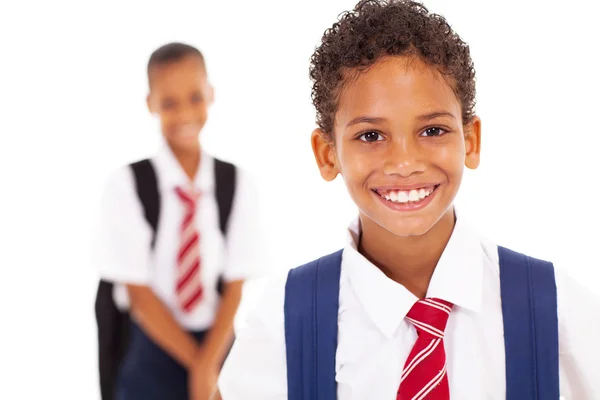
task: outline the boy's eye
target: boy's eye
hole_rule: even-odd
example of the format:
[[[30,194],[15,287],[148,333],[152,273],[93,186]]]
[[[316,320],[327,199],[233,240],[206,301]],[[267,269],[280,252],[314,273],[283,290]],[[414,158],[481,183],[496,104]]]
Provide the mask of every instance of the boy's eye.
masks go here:
[[[161,105],[163,109],[168,110],[168,109],[172,109],[175,105],[175,103],[173,100],[167,99],[168,100],[164,100]]]
[[[368,142],[374,142],[379,141],[383,139],[382,135],[376,132],[372,131],[368,132],[366,132],[360,135],[359,138],[361,141]]]
[[[193,103],[199,103],[203,101],[203,99],[201,95],[199,94],[194,94],[191,99]]]
[[[438,127],[430,127],[432,128],[427,128],[426,130],[422,132],[421,136],[432,137],[436,136],[440,136],[447,132],[443,129]]]

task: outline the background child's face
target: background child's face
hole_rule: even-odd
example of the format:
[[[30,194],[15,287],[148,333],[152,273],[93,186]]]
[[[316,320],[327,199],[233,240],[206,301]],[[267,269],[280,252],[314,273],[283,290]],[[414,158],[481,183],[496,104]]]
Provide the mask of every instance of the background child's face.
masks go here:
[[[151,87],[148,99],[148,105],[151,112],[159,116],[162,132],[167,141],[174,147],[184,149],[188,147],[198,145],[198,136],[207,119],[207,112],[213,96],[212,89],[208,82],[205,67],[201,59],[195,56],[188,56],[178,61],[162,66],[157,66],[151,73]]]
[[[359,208],[363,223],[373,222],[398,236],[423,235],[437,223],[445,213],[451,212],[451,206],[461,183],[464,164],[475,169],[479,161],[479,119],[475,118],[469,126],[463,126],[460,104],[451,87],[438,72],[415,57],[386,57],[355,77],[348,75],[350,79],[341,93],[334,123],[334,144],[328,144],[318,130],[313,135],[313,147],[324,178],[333,179],[338,173],[342,175],[351,197]]]

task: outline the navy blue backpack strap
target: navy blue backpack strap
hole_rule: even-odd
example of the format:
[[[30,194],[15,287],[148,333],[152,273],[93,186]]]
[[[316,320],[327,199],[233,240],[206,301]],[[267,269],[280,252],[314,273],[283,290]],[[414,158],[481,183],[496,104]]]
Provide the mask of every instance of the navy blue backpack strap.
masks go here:
[[[550,262],[535,259],[499,246],[501,296],[505,339],[507,400],[558,400],[560,395],[559,388],[559,358],[557,300],[554,267]]]
[[[290,270],[286,283],[284,308],[288,391],[288,400],[336,400],[337,387],[335,377],[335,358],[337,347],[338,327],[339,289],[341,268],[342,250],[336,252],[294,269]]]

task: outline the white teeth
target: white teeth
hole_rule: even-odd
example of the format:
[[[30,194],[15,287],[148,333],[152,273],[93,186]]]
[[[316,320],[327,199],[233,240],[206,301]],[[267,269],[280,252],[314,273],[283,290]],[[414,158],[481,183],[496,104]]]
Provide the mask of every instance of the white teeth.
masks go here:
[[[404,191],[400,191],[399,193],[398,191],[398,201],[404,203],[408,202],[409,200],[409,195],[405,192]]]
[[[416,202],[422,200],[427,197],[433,192],[434,188],[432,187],[427,189],[423,188],[419,189],[415,189],[408,191],[389,191],[384,194],[380,192],[380,195],[389,201],[400,203]]]

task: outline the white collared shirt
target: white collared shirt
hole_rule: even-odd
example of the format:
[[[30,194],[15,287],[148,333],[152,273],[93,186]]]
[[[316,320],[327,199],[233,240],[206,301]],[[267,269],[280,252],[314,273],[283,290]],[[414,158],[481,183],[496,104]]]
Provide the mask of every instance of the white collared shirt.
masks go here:
[[[219,227],[219,214],[215,194],[214,158],[203,151],[195,181],[191,182],[164,141],[160,151],[151,160],[156,171],[161,202],[155,248],[151,251],[152,229],[146,221],[135,188],[134,176],[129,166],[123,166],[111,176],[105,188],[101,204],[101,219],[94,260],[102,278],[122,284],[138,284],[150,286],[158,297],[165,303],[177,320],[185,329],[202,330],[211,326],[215,316],[219,299],[216,290],[218,278],[222,275],[226,281],[250,278],[259,273],[257,223],[257,193],[247,173],[238,167],[235,193],[225,242]],[[200,235],[201,277],[204,287],[204,298],[191,314],[184,314],[177,305],[175,289],[176,256],[179,249],[179,230],[184,214],[184,208],[174,189],[178,185],[195,187],[200,193],[196,217],[196,222]],[[121,308],[128,307],[128,300],[123,285],[115,285],[115,300]]]
[[[499,275],[499,260],[497,246],[477,234],[468,226],[463,217],[459,217],[451,238],[432,276],[427,296],[441,298],[455,304],[445,332],[445,342],[451,398],[461,400],[506,399],[504,344]],[[343,252],[340,285],[336,366],[338,400],[395,400],[404,363],[416,340],[416,330],[405,317],[417,298],[401,285],[390,279],[357,251],[358,221],[351,227],[348,243]],[[268,285],[262,300],[249,316],[244,329],[237,333],[236,341],[219,379],[220,390],[224,400],[287,400],[287,387],[284,318],[285,276],[281,276]],[[600,369],[597,364],[600,357],[600,300],[561,271],[557,270],[556,276],[558,303],[561,396],[565,399],[586,400],[600,400]]]

